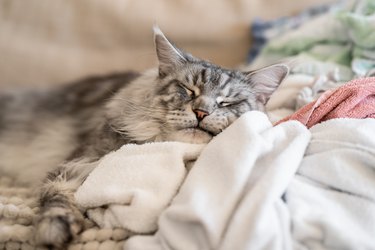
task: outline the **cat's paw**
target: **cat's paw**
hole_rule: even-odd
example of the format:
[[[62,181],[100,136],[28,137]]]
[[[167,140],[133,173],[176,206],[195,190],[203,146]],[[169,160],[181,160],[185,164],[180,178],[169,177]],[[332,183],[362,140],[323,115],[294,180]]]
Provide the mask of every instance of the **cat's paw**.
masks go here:
[[[68,243],[72,241],[78,233],[82,230],[83,224],[82,219],[78,216],[74,214],[71,210],[64,208],[55,207],[49,209],[42,214],[39,218],[36,223],[36,227],[35,240],[38,245],[43,246],[49,249],[65,249]]]

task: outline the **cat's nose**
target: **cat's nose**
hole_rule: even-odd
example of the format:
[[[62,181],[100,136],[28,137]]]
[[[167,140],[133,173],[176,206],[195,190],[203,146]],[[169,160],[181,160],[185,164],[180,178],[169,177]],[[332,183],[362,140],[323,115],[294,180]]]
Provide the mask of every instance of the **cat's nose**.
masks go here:
[[[202,110],[198,109],[194,109],[193,112],[194,112],[196,116],[199,121],[203,120],[205,116],[206,117],[208,115],[209,115],[207,111]]]

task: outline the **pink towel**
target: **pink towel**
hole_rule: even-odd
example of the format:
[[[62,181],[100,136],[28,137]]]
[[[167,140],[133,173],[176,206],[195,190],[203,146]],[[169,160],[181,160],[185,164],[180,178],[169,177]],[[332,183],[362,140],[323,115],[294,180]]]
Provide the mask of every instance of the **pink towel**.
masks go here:
[[[362,78],[353,80],[336,89],[324,92],[317,100],[308,104],[300,109],[290,116],[283,119],[277,122],[276,125],[287,120],[298,120],[309,128],[316,124],[330,119],[339,118],[375,118],[375,77],[371,77],[367,78]]]

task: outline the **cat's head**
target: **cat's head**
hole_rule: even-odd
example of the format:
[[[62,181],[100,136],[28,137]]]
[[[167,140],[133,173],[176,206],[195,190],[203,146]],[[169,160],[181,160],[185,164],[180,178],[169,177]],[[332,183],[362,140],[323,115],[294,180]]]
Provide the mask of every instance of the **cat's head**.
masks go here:
[[[288,73],[288,67],[282,64],[274,65],[250,72],[243,72],[236,70],[229,70],[197,58],[181,50],[168,41],[159,28],[155,27],[154,32],[155,47],[159,65],[153,76],[152,83],[145,83],[145,80],[140,80],[133,89],[132,93],[124,92],[122,98],[128,100],[132,110],[123,109],[122,114],[126,115],[135,112],[126,119],[121,120],[120,130],[126,133],[128,137],[135,141],[150,141],[154,140],[169,141],[179,141],[197,143],[207,142],[214,136],[222,131],[241,115],[247,111],[256,110],[264,111],[267,101]],[[142,109],[147,111],[142,114]],[[149,88],[145,92],[144,88]]]

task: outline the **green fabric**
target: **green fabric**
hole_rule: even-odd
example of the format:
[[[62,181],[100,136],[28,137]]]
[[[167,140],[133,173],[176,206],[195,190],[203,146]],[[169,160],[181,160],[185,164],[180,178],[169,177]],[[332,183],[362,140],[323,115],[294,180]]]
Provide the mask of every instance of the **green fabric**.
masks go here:
[[[358,3],[353,12],[346,11],[341,13],[338,13],[337,17],[344,25],[348,30],[351,38],[356,45],[365,48],[375,48],[375,0],[365,0]]]
[[[298,28],[272,40],[265,46],[260,55],[255,61],[255,65],[260,66],[276,62],[286,58],[292,58],[299,55],[303,55],[318,61],[332,63],[338,67],[349,67],[358,76],[364,76],[373,69],[375,68],[375,0],[353,1],[351,5],[345,5],[339,10],[318,17],[306,23]],[[350,75],[346,74],[345,78]]]
[[[373,49],[365,49],[358,47],[354,47],[352,51],[353,58],[354,57],[363,58],[372,59],[370,60],[375,60],[375,50]]]
[[[302,53],[292,58],[298,62],[294,66],[291,71],[292,74],[301,74],[314,76],[323,75],[327,75],[333,72],[338,72],[337,81],[342,82],[346,82],[353,79],[353,74],[352,70],[350,66],[341,65],[333,62],[317,60],[306,53]]]
[[[333,43],[323,44],[317,44],[307,51],[308,54],[317,59],[323,61],[333,62],[344,65],[350,66],[352,57],[351,56],[351,46],[346,44],[339,44],[335,43],[331,42]]]
[[[300,28],[296,30],[290,32],[285,35],[274,40],[268,43],[262,52],[263,53],[277,53],[281,55],[287,56],[296,55],[296,54],[310,50],[315,46],[321,44],[330,44],[345,43],[348,39],[348,35],[345,31],[343,25],[332,15],[328,14],[328,15],[321,16],[307,23]]]

